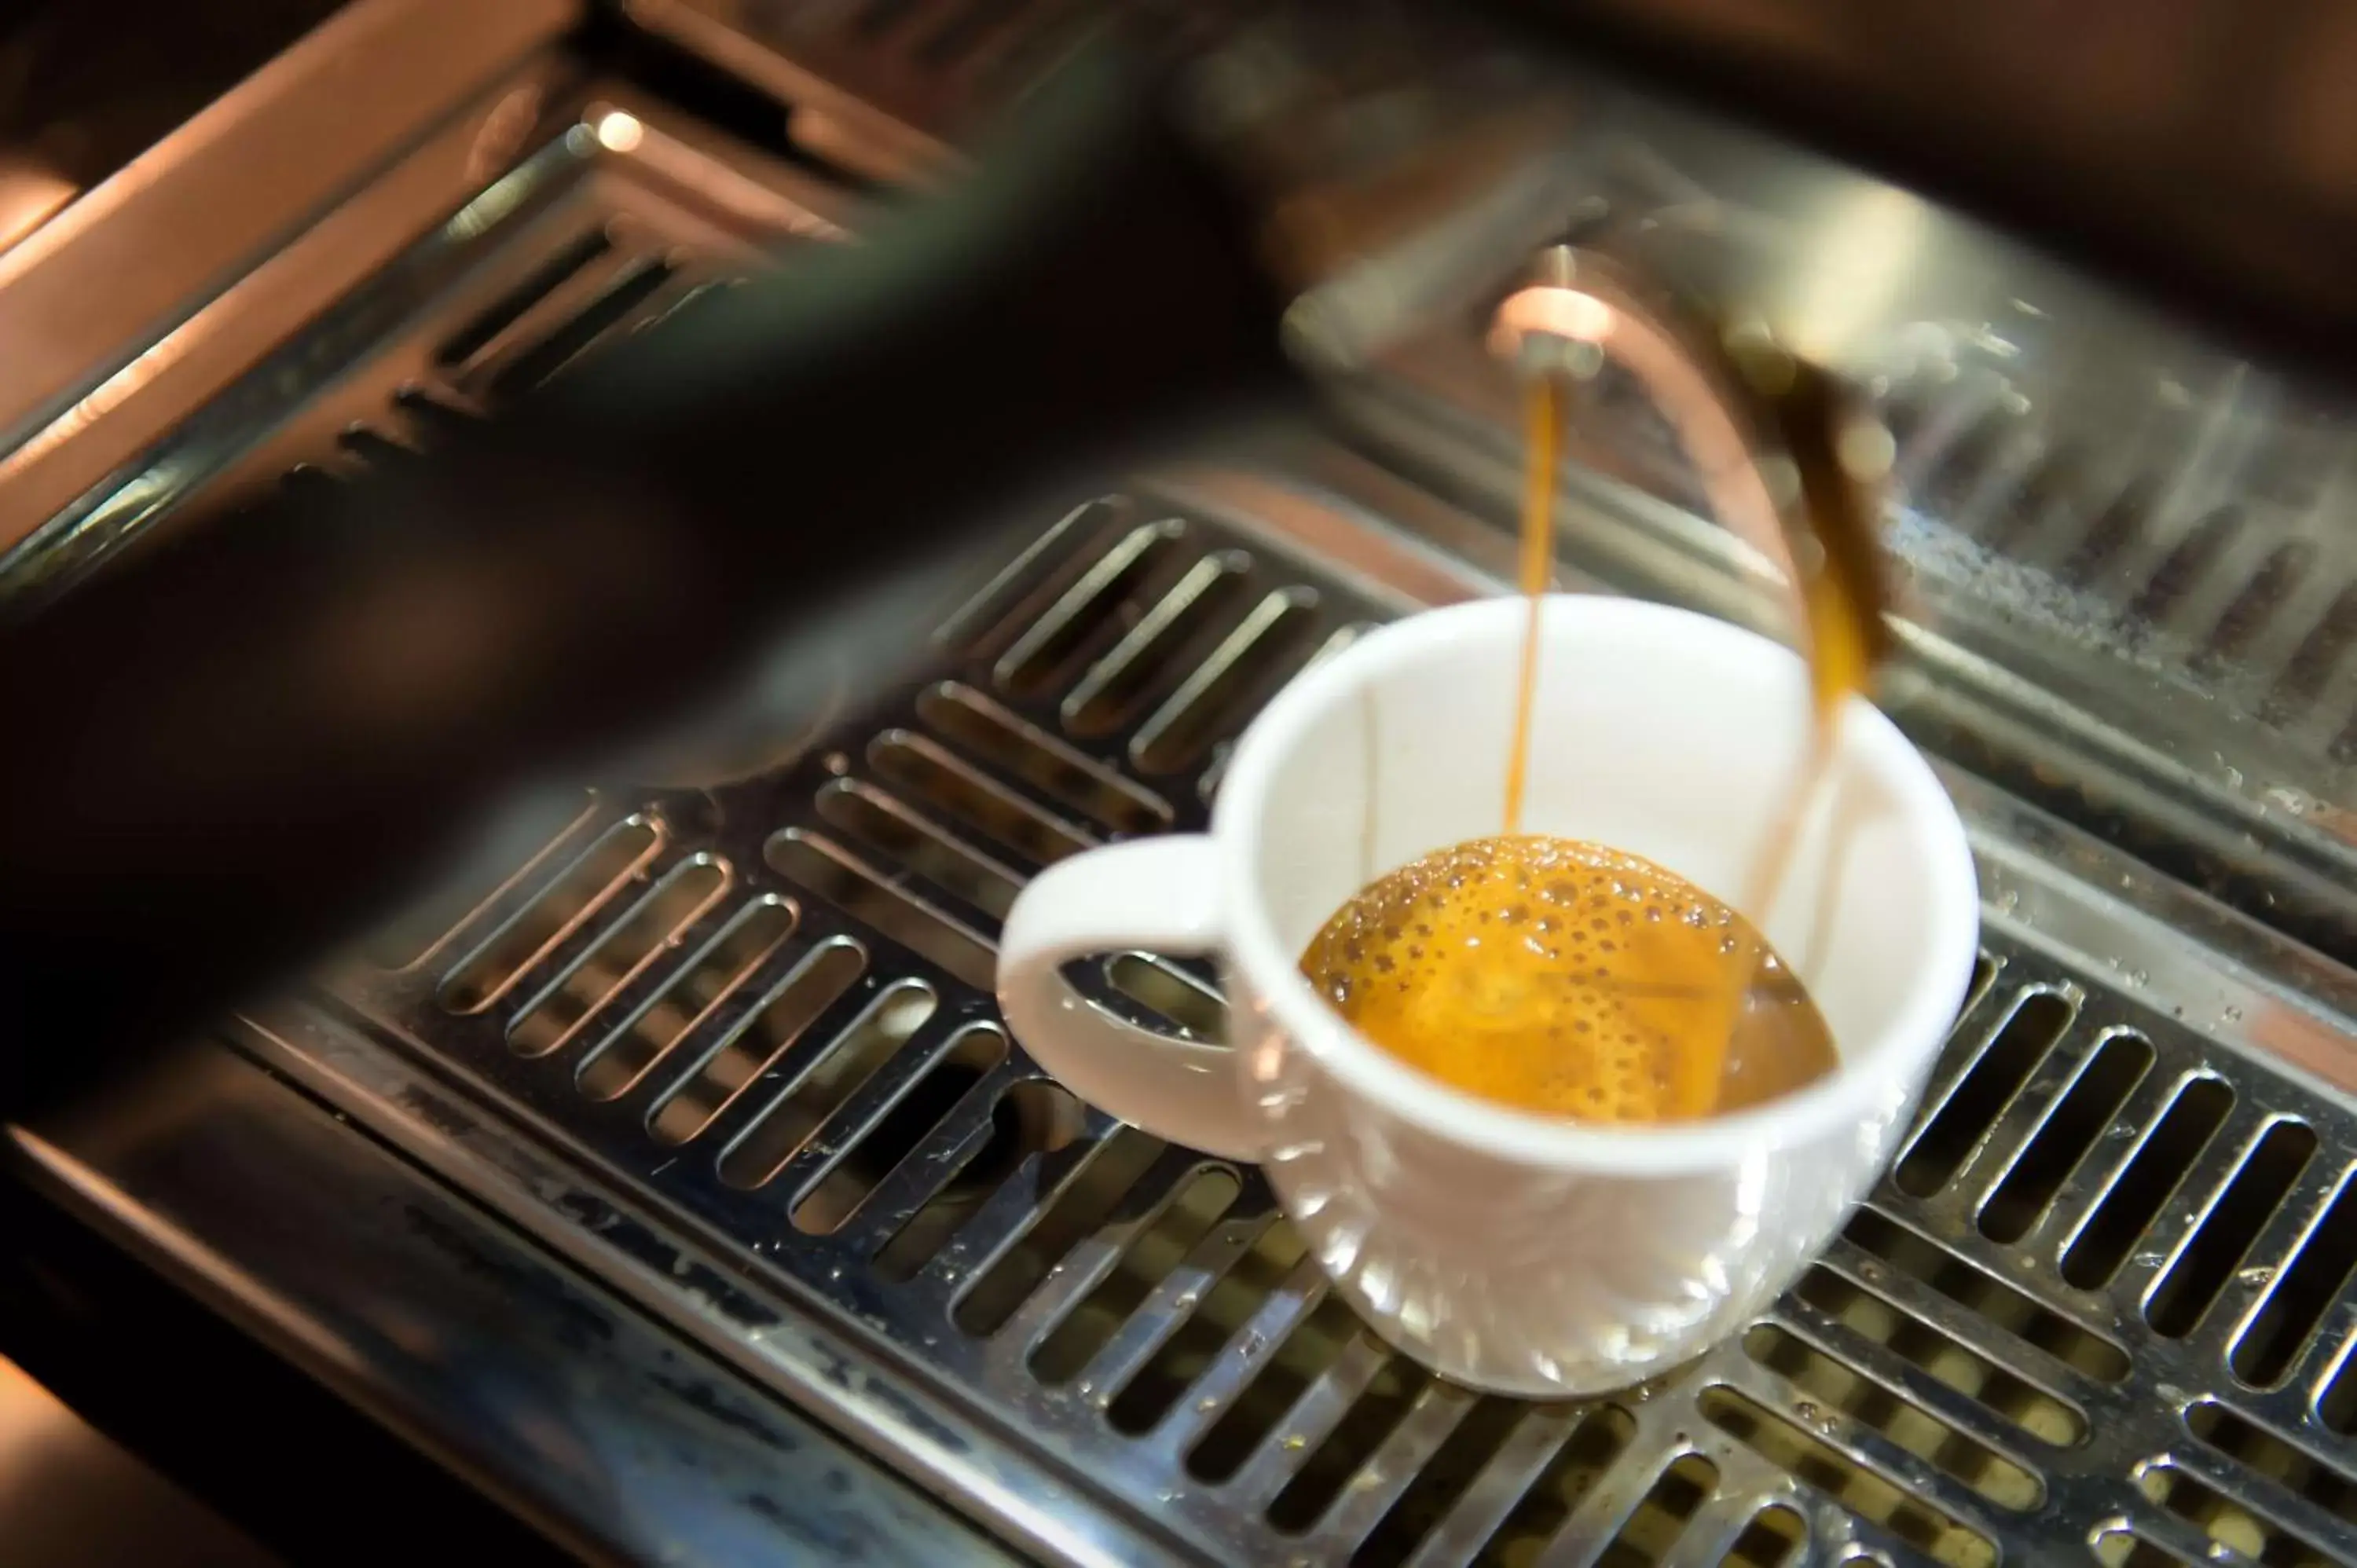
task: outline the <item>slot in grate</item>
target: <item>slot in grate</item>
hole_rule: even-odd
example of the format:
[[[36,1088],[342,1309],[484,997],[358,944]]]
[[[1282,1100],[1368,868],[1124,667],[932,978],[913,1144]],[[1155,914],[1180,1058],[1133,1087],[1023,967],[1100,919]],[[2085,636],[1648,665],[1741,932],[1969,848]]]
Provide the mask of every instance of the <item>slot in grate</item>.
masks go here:
[[[2114,1118],[2153,1063],[2150,1045],[2133,1034],[2118,1033],[2104,1039],[1979,1210],[1976,1221],[1983,1234],[2002,1244],[2018,1241],[2036,1227],[2077,1166],[2115,1125]]]
[[[1789,1330],[1772,1324],[1760,1324],[1747,1332],[1742,1346],[1752,1359],[1788,1380],[1820,1409],[1836,1410],[1883,1434],[1898,1445],[1951,1476],[1996,1505],[2021,1512],[2036,1508],[2044,1493],[2038,1477],[2010,1458]]]
[[[1813,1267],[1794,1289],[1797,1297],[1943,1384],[1974,1400],[2036,1440],[2060,1448],[2085,1442],[2089,1429],[2084,1413],[2065,1400],[2004,1368],[1959,1339],[1824,1267]]]
[[[2219,1454],[2326,1511],[2345,1525],[2357,1529],[2357,1478],[2340,1467],[2317,1457],[2298,1444],[2267,1430],[2216,1401],[2201,1401],[2188,1408],[2185,1418],[2189,1431]]]
[[[2219,1489],[2176,1462],[2158,1461],[2145,1467],[2138,1482],[2148,1499],[2195,1527],[2215,1542],[2212,1556],[2265,1563],[2269,1568],[2334,1568],[2340,1561],[2310,1541],[2241,1499]]]
[[[1704,1505],[1713,1498],[1718,1483],[1717,1466],[1696,1454],[1679,1455],[1657,1478],[1639,1504],[1596,1560],[1598,1568],[1649,1568],[1666,1560]]]
[[[2280,1121],[2266,1130],[2184,1246],[2171,1261],[2147,1304],[2146,1316],[2157,1334],[2179,1338],[2194,1330],[2264,1224],[2291,1188],[2314,1149],[2314,1133],[2299,1123]]]
[[[2106,1284],[2131,1255],[2224,1121],[2234,1101],[2233,1092],[2222,1080],[2205,1074],[2185,1082],[2066,1249],[2061,1266],[2066,1282],[2086,1291]]]
[[[2050,990],[2031,990],[2021,993],[1988,1044],[1932,1116],[1915,1135],[1897,1165],[1896,1181],[1903,1192],[1921,1198],[1938,1192],[1965,1165],[1997,1119],[2069,1026],[2075,1011],[2070,997]]]
[[[1480,1568],[1527,1568],[1630,1449],[1637,1431],[1635,1419],[1619,1405],[1604,1404],[1586,1412],[1472,1560]]]
[[[2286,1265],[2275,1272],[2259,1310],[2236,1340],[2229,1360],[2237,1378],[2253,1387],[2266,1388],[2281,1383],[2333,1304],[2345,1296],[2352,1268],[2357,1266],[2357,1187],[2344,1171],[2337,1194]],[[2297,1124],[2281,1122],[2269,1129],[2270,1139],[2287,1133]],[[2287,1157],[2282,1163],[2287,1187],[2298,1172]],[[2314,1135],[2302,1127],[2300,1142],[2312,1149]]]
[[[973,1025],[958,1033],[940,1057],[834,1159],[791,1210],[795,1229],[808,1234],[828,1234],[845,1225],[878,1188],[1007,1055],[1008,1042],[1003,1032],[989,1025]]]
[[[1705,1419],[1769,1462],[1858,1517],[1876,1523],[1949,1568],[1994,1568],[1998,1560],[1995,1544],[1985,1535],[1799,1425],[1730,1388],[1717,1384],[1703,1391],[1698,1404]]]

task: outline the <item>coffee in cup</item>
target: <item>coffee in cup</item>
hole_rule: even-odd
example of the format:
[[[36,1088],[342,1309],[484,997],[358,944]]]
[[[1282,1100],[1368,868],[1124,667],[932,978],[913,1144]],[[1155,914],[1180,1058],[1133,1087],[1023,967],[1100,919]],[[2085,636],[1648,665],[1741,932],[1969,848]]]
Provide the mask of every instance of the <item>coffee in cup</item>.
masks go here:
[[[1429,853],[1387,873],[1346,901],[1306,947],[1300,967],[1320,995],[1361,1036],[1441,1082],[1521,1110],[1598,1122],[1636,1124],[1683,1121],[1742,1109],[1806,1085],[1832,1072],[1837,1061],[1828,1026],[1803,988],[1749,919],[1686,880],[1644,858],[1590,843],[1534,833],[1475,840]]]

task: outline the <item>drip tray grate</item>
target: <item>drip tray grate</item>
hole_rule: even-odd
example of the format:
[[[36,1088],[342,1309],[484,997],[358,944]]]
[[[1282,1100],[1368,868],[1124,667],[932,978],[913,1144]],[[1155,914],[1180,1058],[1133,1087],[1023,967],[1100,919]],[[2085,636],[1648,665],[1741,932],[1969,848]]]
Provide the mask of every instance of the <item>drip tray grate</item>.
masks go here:
[[[997,924],[1028,875],[1106,839],[1202,824],[1231,739],[1280,684],[1399,604],[1304,564],[1257,532],[1119,496],[1074,510],[951,622],[932,675],[877,700],[779,772],[587,808],[560,837],[461,918],[335,981],[341,1002],[615,1176],[684,1230],[728,1242],[741,1269],[929,1381],[1124,1529],[1216,1563],[1473,1563],[2189,1562],[2240,1552],[2275,1564],[2357,1557],[2357,1374],[2349,1369],[2357,1216],[2349,1112],[1992,925],[1988,950],[1911,1140],[1870,1204],[1786,1301],[1743,1336],[1658,1383],[1585,1404],[1534,1405],[1468,1393],[1389,1352],[1329,1296],[1256,1175],[1114,1124],[1049,1081],[1003,1032],[988,992]],[[1099,1005],[1209,1037],[1221,1031],[1221,1002],[1201,966],[1113,952],[1082,977]]]

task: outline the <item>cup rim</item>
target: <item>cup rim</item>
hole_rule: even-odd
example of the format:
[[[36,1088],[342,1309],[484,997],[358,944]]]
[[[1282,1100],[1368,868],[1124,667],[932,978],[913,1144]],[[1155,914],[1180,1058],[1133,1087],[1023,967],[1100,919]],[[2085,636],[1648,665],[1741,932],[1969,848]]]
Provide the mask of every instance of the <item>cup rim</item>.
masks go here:
[[[1502,596],[1417,613],[1379,628],[1282,690],[1241,737],[1223,779],[1211,827],[1228,906],[1223,922],[1227,950],[1280,1028],[1353,1088],[1403,1120],[1521,1163],[1604,1174],[1663,1175],[1724,1167],[1749,1154],[1795,1145],[1886,1113],[1943,1044],[1966,993],[1979,949],[1979,894],[1969,836],[1930,763],[1880,711],[1858,697],[1844,718],[1849,744],[1898,796],[1909,819],[1925,836],[1934,919],[1922,982],[1891,1021],[1815,1084],[1754,1107],[1694,1122],[1641,1126],[1600,1126],[1522,1110],[1470,1094],[1395,1058],[1351,1027],[1313,988],[1279,940],[1257,889],[1262,798],[1307,722],[1383,673],[1445,644],[1523,624],[1527,601]],[[1800,660],[1784,645],[1713,617],[1674,607],[1604,595],[1552,594],[1544,613],[1550,620],[1567,612],[1593,621],[1674,621],[1718,658]]]

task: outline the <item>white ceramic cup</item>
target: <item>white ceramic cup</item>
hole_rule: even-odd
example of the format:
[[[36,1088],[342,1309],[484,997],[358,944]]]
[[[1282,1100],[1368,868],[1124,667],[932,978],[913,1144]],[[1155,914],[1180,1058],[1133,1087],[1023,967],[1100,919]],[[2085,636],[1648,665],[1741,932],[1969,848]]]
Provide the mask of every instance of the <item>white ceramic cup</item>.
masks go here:
[[[1028,884],[1004,924],[997,980],[1006,1021],[1039,1061],[1083,1098],[1150,1132],[1223,1156],[1260,1161],[1286,1213],[1351,1305],[1387,1340],[1445,1375],[1481,1389],[1528,1396],[1587,1395],[1631,1384],[1695,1355],[1765,1308],[1823,1246],[1889,1157],[1964,995],[1977,950],[1978,895],[1966,834],[1932,770],[1885,717],[1860,700],[1846,714],[1829,789],[1803,823],[1783,887],[1770,909],[1743,908],[1805,982],[1838,1047],[1838,1071],[1786,1098],[1696,1123],[1609,1129],[1518,1111],[1453,1089],[1359,1036],[1297,972],[1297,955],[1335,909],[1373,878],[1433,849],[1499,832],[1525,601],[1494,598],[1418,615],[1378,630],[1288,685],[1247,729],[1230,761],[1209,833],[1149,839],[1097,849],[1055,865]],[[1805,671],[1793,653],[1749,632],[1688,612],[1629,600],[1562,595],[1547,600],[1523,828],[1600,843],[1649,858],[1738,907],[1810,743]],[[1132,950],[1220,957],[1230,1010],[1230,1045],[1181,1041],[1125,1022],[1079,996],[1062,969],[1083,956]]]

